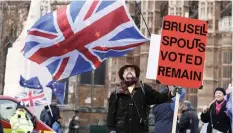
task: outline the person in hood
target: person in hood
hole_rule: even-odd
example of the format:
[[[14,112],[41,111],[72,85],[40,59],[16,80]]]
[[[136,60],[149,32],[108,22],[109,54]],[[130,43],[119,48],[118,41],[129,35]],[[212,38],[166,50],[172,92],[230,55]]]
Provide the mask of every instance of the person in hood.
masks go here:
[[[198,116],[193,107],[190,101],[184,101],[181,107],[182,112],[181,117],[179,120],[178,127],[179,133],[197,133],[198,131],[199,121]]]
[[[168,101],[168,102],[156,105],[155,106],[153,110],[154,115],[155,131],[153,132],[158,133],[171,133],[172,131],[173,118],[175,103],[175,96],[174,98],[173,96],[172,101]],[[180,101],[182,101],[184,99],[186,92],[184,88],[182,88],[180,96]],[[166,88],[162,89],[161,93],[167,93],[170,91]]]
[[[109,133],[148,133],[148,105],[159,104],[172,100],[170,99],[174,97],[179,88],[175,88],[172,86],[168,86],[172,90],[167,93],[162,94],[155,90],[150,85],[139,82],[140,68],[135,65],[126,65],[121,67],[118,73],[121,80],[121,82],[115,89],[111,94],[109,100],[107,118],[107,127]]]
[[[225,92],[224,88],[216,88],[214,92],[215,100],[210,106],[205,106],[203,109],[201,116],[201,120],[205,123],[209,123],[207,129],[207,133],[212,133],[216,132],[225,133],[231,133],[232,129],[231,128],[231,121],[226,112],[227,108],[226,109],[227,102],[224,97],[226,94],[226,90]]]
[[[50,127],[52,127],[52,116],[50,115],[50,111],[48,105],[46,105],[42,111],[40,115],[40,120],[44,123]]]

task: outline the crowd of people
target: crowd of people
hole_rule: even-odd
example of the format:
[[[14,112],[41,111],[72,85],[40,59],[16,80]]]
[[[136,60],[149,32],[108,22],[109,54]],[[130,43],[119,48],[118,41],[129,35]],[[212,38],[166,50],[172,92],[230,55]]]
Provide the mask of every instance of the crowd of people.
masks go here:
[[[45,106],[40,115],[40,120],[48,126],[52,128],[56,133],[62,133],[63,131],[62,132],[61,120],[60,111],[57,105],[56,104],[55,100],[50,106]],[[76,110],[74,115],[70,121],[69,124],[69,129],[68,133],[79,133],[79,128],[80,122],[79,117],[78,110]]]
[[[140,72],[140,68],[135,65],[124,65],[118,72],[121,82],[114,90],[111,94],[109,100],[108,112],[107,117],[107,127],[109,133],[172,133],[173,119],[174,115],[175,97],[177,92],[181,95],[179,100],[180,104],[181,115],[178,115],[176,127],[176,133],[199,133],[200,131],[199,122],[205,123],[200,133],[231,133],[232,115],[232,104],[231,100],[232,96],[231,89],[228,89],[227,92],[222,88],[216,88],[214,92],[214,96],[215,98],[208,106],[204,107],[199,119],[197,112],[192,105],[190,101],[183,101],[186,93],[185,89],[175,86],[168,86],[159,92],[154,89],[150,86],[139,81]]]
[[[46,124],[46,125],[50,127],[55,131],[58,133],[62,133],[62,129],[60,119],[61,121],[60,111],[57,105],[56,106],[56,101],[53,101],[51,105],[46,105],[42,111],[41,112],[40,116],[40,120]]]

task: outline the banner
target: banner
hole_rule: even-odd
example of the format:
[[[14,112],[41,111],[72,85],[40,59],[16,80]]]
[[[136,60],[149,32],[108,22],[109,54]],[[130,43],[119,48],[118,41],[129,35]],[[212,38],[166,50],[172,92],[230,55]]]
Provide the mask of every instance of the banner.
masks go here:
[[[162,84],[171,85],[181,86],[187,88],[198,88],[202,87],[203,73],[205,57],[206,46],[207,42],[207,36],[208,26],[207,22],[195,19],[188,18],[177,16],[166,16],[164,18],[161,37],[161,42],[156,35],[151,36],[156,38],[151,40],[151,45],[148,63],[147,78],[150,79],[155,79]],[[152,73],[151,69],[155,69],[155,73]],[[154,63],[149,63],[154,60]],[[153,43],[157,44],[155,47]]]

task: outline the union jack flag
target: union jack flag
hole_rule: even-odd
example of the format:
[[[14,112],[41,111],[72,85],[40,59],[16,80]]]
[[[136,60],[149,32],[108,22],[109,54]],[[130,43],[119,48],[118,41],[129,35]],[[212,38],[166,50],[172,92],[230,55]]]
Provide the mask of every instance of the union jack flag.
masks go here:
[[[25,46],[23,50],[25,57],[41,65],[46,66],[56,81],[75,75],[95,69],[108,57],[120,57],[131,51],[136,47],[149,40],[141,34],[126,9],[125,0],[90,0],[82,1],[74,1],[70,4],[58,10],[41,17],[29,30]]]
[[[19,95],[18,95],[14,97],[20,101],[23,101],[25,105],[29,107],[30,106],[38,106],[47,104],[47,100],[44,94],[43,90],[28,90],[28,91],[20,93]]]

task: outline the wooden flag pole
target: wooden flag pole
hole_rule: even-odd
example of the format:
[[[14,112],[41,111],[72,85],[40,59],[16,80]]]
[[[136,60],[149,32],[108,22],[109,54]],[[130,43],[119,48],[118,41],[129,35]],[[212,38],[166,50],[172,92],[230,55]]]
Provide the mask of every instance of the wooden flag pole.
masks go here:
[[[175,106],[173,119],[172,132],[172,133],[176,133],[177,119],[178,114],[179,104],[180,95],[177,91],[176,93]]]

